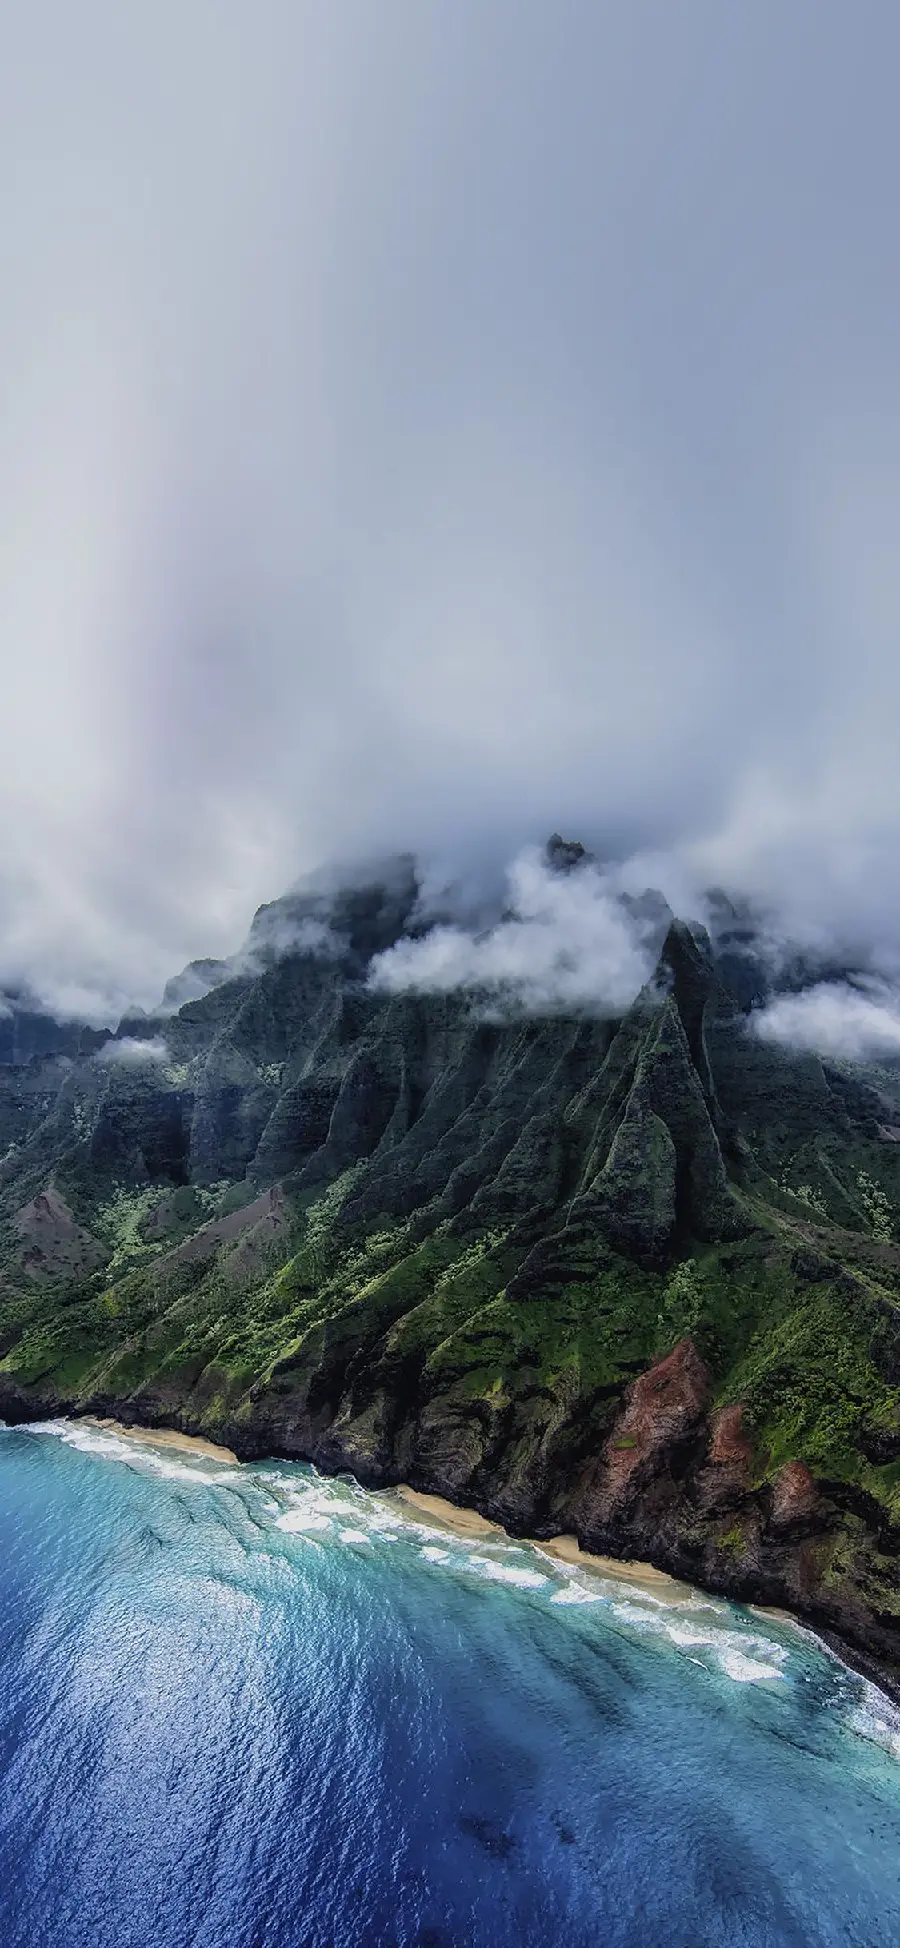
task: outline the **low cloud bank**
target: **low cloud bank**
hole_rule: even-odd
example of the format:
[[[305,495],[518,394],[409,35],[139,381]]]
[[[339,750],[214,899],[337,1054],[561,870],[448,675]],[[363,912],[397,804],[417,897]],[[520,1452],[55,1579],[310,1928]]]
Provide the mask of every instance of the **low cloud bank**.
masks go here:
[[[169,1049],[164,1040],[158,1037],[146,1040],[136,1037],[123,1037],[119,1039],[111,1039],[98,1050],[97,1060],[107,1065],[118,1066],[136,1066],[144,1064],[159,1065],[167,1063],[170,1059]]]
[[[328,921],[308,914],[297,916],[285,911],[277,902],[258,912],[247,940],[228,964],[229,971],[233,976],[259,974],[271,963],[292,954],[313,954],[330,958],[339,956],[344,944]]]
[[[894,330],[900,279],[884,238],[884,185],[900,168],[895,92],[900,11],[888,8],[864,45],[850,7],[779,8],[778,61],[771,60],[771,7],[575,5],[499,4],[314,6],[279,0],[263,10],[161,0],[152,8],[53,0],[10,9],[0,77],[0,213],[9,304],[0,316],[2,368],[16,374],[0,450],[0,613],[7,734],[0,777],[0,984],[102,1028],[157,1002],[172,972],[199,957],[233,955],[257,906],[326,861],[409,847],[482,880],[558,822],[608,857],[664,848],[678,871],[776,908],[789,935],[811,931],[900,953],[900,801],[896,786],[900,613],[900,411]],[[438,980],[438,951],[497,985],[522,941],[506,927],[473,949],[454,935],[410,956],[418,979]],[[524,985],[593,1002],[592,952],[577,945],[568,975],[538,915],[519,916],[546,962]],[[442,917],[475,932],[471,912]]]
[[[369,980],[376,989],[389,992],[443,993],[467,989],[502,1008],[539,1014],[569,1011],[610,1018],[626,1010],[654,971],[659,915],[636,911],[623,901],[615,878],[590,862],[567,872],[554,871],[535,847],[520,853],[507,870],[508,897],[502,919],[478,932],[460,924],[437,924],[421,938],[405,938],[373,959]]]
[[[275,903],[260,910],[247,938],[235,954],[224,960],[209,959],[194,961],[167,981],[160,1006],[153,1012],[164,1015],[175,1013],[189,1002],[204,998],[211,990],[229,980],[260,975],[269,966],[290,954],[314,954],[319,957],[334,958],[339,956],[345,944],[327,921],[308,916],[296,918]]]
[[[823,981],[800,993],[778,996],[751,1018],[752,1032],[761,1039],[835,1058],[856,1061],[900,1054],[900,994],[876,980],[858,984]]]

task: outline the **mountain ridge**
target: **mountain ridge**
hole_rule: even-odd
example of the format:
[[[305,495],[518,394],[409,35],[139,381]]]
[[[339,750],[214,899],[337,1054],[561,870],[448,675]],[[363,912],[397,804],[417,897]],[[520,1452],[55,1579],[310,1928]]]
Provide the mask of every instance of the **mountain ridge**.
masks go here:
[[[33,1030],[0,1057],[0,1410],[8,1420],[87,1411],[206,1433],[247,1456],[279,1451],[374,1482],[403,1481],[471,1503],[519,1534],[575,1533],[585,1549],[644,1558],[716,1590],[789,1607],[837,1640],[859,1664],[900,1696],[900,1148],[891,1135],[900,1102],[900,1072],[827,1062],[766,1043],[747,1030],[748,984],[734,977],[734,945],[654,909],[663,936],[651,978],[620,1016],[484,1008],[464,992],[383,992],[367,979],[374,956],[431,923],[421,916],[414,864],[405,858],[391,876],[262,908],[237,968],[165,1014],[123,1020],[113,1037]],[[589,867],[589,855],[554,835],[549,868],[570,878]]]

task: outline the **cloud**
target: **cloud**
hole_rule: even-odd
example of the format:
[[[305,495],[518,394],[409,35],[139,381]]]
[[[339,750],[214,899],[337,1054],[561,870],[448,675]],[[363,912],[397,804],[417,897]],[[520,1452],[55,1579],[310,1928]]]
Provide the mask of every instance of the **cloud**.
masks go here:
[[[172,0],[124,8],[113,0],[38,0],[11,11],[0,74],[0,215],[8,304],[0,321],[2,370],[15,375],[0,456],[0,638],[4,646],[4,761],[0,785],[0,978],[106,1024],[135,1002],[151,1008],[179,966],[235,954],[256,907],[329,859],[412,847],[431,871],[477,886],[558,824],[609,860],[664,853],[673,879],[733,886],[776,908],[782,925],[900,953],[900,830],[895,743],[900,710],[900,570],[890,521],[900,493],[900,405],[894,336],[900,273],[885,240],[900,146],[892,89],[900,48],[900,16],[888,10],[866,36],[849,10],[571,1],[549,14],[543,0],[458,0],[442,6],[267,0],[257,10]]]
[[[331,959],[341,955],[344,943],[327,918],[319,918],[314,915],[292,913],[288,904],[278,902],[262,910],[256,917],[248,938],[228,965],[234,975],[257,974],[266,966],[291,954],[308,954]]]
[[[752,1032],[760,1038],[834,1058],[861,1061],[900,1055],[900,993],[873,982],[863,987],[842,982],[821,982],[798,994],[780,995],[750,1017]]]
[[[200,999],[230,977],[232,970],[230,962],[211,960],[199,960],[190,963],[180,973],[170,977],[165,986],[161,1003],[153,1011],[155,1015],[165,1015],[174,1013],[191,1001]]]
[[[149,1064],[155,1066],[170,1062],[170,1054],[165,1041],[158,1037],[143,1039],[127,1036],[117,1039],[110,1039],[98,1050],[96,1059],[105,1065],[131,1067]]]
[[[420,938],[406,937],[372,961],[369,978],[374,988],[389,992],[443,993],[466,989],[496,1007],[536,1013],[568,1012],[610,1017],[624,1012],[655,969],[654,940],[658,948],[658,916],[637,917],[624,906],[612,881],[590,862],[567,872],[554,871],[535,849],[527,849],[509,866],[507,912],[498,923],[477,932],[455,924],[436,924]]]
[[[242,946],[225,960],[206,959],[193,961],[166,982],[161,1003],[152,1010],[155,1015],[172,1014],[190,1002],[200,999],[227,980],[258,975],[268,966],[289,954],[312,954],[333,959],[341,953],[343,943],[327,922],[310,916],[297,917],[284,910],[283,905],[277,903],[262,909]]]

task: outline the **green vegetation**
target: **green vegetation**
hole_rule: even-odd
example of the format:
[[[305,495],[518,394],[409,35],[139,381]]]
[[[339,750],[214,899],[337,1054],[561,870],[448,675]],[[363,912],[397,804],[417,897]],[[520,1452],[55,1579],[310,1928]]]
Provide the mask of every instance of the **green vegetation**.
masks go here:
[[[865,1170],[858,1170],[856,1178],[862,1206],[870,1225],[873,1236],[881,1243],[891,1243],[893,1238],[893,1224],[891,1207],[883,1189]]]
[[[413,1472],[526,1520],[535,1508],[553,1508],[605,1453],[640,1450],[642,1435],[616,1425],[629,1386],[687,1339],[704,1365],[710,1412],[741,1403],[750,1437],[747,1494],[768,1495],[783,1463],[800,1459],[842,1500],[842,1554],[821,1557],[890,1610],[891,1570],[880,1566],[881,1537],[900,1521],[900,1145],[883,1132],[900,1113],[900,1073],[830,1069],[751,1039],[692,934],[674,927],[665,946],[665,999],[647,991],[620,1025],[560,1019],[484,1022],[459,998],[377,998],[333,959],[301,956],[216,989],[165,1021],[171,1064],[129,1072],[80,1057],[66,1069],[0,1070],[0,1384],[16,1407],[122,1405],[246,1444],[308,1453],[378,1479]],[[729,1504],[692,1536],[724,1565],[741,1562],[754,1523]]]

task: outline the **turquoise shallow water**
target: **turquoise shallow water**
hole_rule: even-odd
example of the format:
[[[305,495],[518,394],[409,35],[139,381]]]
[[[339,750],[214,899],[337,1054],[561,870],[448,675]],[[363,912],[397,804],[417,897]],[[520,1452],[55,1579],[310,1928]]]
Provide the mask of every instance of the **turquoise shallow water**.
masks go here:
[[[285,1463],[232,1469],[63,1422],[0,1433],[0,1941],[8,1948],[432,1948],[550,1948],[895,1948],[900,1941],[900,1718],[884,1699],[803,1634],[700,1595],[677,1607],[501,1539],[474,1543],[402,1516],[396,1501]]]

